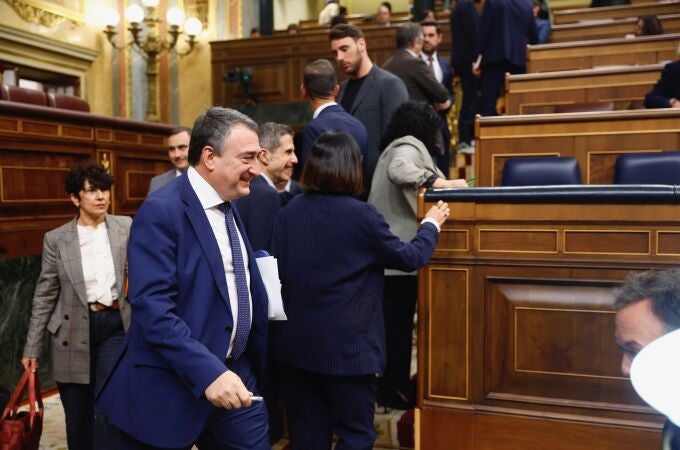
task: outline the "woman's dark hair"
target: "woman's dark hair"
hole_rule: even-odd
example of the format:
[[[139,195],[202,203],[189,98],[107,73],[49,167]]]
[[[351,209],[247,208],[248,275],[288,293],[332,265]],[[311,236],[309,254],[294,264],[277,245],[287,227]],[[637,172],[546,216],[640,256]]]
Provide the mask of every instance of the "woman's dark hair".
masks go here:
[[[68,194],[73,195],[80,198],[80,191],[83,189],[85,181],[89,181],[89,184],[94,188],[104,191],[110,189],[113,183],[113,178],[100,163],[86,162],[78,165],[70,169],[65,176],[65,189]]]
[[[301,177],[301,185],[309,192],[329,194],[359,196],[363,191],[362,163],[359,148],[354,138],[347,133],[340,131],[327,131],[320,135],[313,144],[307,161],[303,169]]]
[[[395,110],[391,117],[381,141],[380,148],[381,153],[386,148],[395,140],[407,136],[412,136],[422,142],[428,150],[430,154],[435,155],[439,154],[441,150],[437,144],[436,134],[440,132],[440,119],[437,113],[432,106],[422,102],[409,101],[402,104]]]
[[[663,28],[661,23],[656,15],[646,15],[638,18],[639,21],[642,21],[643,24],[641,32],[642,32],[642,36],[658,35],[663,34]]]

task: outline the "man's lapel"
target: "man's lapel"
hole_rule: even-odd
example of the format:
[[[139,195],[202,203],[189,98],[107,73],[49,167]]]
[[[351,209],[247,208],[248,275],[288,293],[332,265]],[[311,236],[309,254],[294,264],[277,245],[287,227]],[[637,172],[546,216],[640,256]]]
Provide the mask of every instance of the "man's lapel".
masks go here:
[[[369,73],[358,91],[353,104],[350,112],[353,116],[362,102],[367,98],[369,94],[373,89],[376,82],[377,72],[375,64],[371,69]]]
[[[209,264],[216,285],[225,302],[229,305],[229,300],[224,267],[217,242],[205,212],[196,194],[191,186],[187,175],[184,173],[179,181],[180,185],[180,194],[185,205],[185,213],[194,230],[201,248]]]

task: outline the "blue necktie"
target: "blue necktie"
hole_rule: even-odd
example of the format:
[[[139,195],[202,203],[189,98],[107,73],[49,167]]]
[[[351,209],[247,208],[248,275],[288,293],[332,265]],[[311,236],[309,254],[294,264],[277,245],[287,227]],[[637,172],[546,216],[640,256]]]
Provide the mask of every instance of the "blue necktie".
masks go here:
[[[239,238],[234,219],[232,207],[230,202],[225,202],[218,207],[224,213],[227,231],[230,243],[237,295],[238,312],[237,316],[236,333],[231,354],[232,359],[236,359],[241,356],[246,347],[249,333],[250,323],[250,306],[246,272]]]

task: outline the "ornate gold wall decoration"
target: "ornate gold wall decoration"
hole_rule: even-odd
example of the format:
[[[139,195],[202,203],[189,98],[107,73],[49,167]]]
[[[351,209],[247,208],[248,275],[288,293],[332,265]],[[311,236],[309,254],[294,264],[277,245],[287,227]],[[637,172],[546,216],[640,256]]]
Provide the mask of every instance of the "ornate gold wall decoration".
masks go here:
[[[56,26],[65,20],[69,20],[75,23],[81,23],[84,19],[84,0],[68,0],[61,2],[53,2],[50,0],[6,0],[9,5],[26,21],[50,27]]]

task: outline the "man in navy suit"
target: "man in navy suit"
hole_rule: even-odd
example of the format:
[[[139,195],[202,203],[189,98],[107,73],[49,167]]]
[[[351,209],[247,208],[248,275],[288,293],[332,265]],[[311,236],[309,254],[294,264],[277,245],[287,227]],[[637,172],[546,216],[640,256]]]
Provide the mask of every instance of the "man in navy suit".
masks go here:
[[[339,67],[350,79],[341,84],[337,102],[349,113],[360,121],[366,128],[368,135],[367,152],[363,162],[363,168],[365,195],[369,193],[373,175],[380,153],[379,149],[381,138],[394,111],[401,104],[409,100],[407,88],[401,79],[374,64],[368,55],[366,41],[360,28],[351,24],[339,24],[330,29],[329,36],[332,51]]]
[[[449,103],[453,102],[452,72],[449,60],[438,55],[438,45],[441,44],[443,37],[441,27],[437,21],[430,20],[421,22],[421,26],[423,34],[423,39],[422,50],[420,56],[432,71],[437,81],[443,85],[447,90],[449,94]],[[450,108],[438,111],[440,116],[443,141],[443,153],[437,158],[437,165],[447,179],[449,177],[450,165],[450,147],[451,133],[449,129],[447,117]]]
[[[313,113],[313,118],[305,127],[303,134],[303,149],[301,159],[303,165],[307,158],[316,138],[324,132],[330,130],[345,131],[356,140],[363,158],[366,158],[368,137],[366,129],[360,121],[347,112],[339,105],[335,101],[339,91],[336,73],[331,63],[325,59],[319,59],[305,66],[303,82],[300,89],[302,94],[309,102]]]
[[[294,131],[289,125],[267,122],[260,126],[258,137],[261,149],[258,155],[261,173],[251,181],[250,194],[236,201],[236,206],[243,221],[245,229],[252,245],[255,250],[269,250],[275,218],[280,208],[284,206],[292,197],[302,192],[300,185],[291,178],[293,173],[294,167],[298,162],[293,141]],[[286,186],[282,192],[277,191],[277,186]]]
[[[473,143],[474,137],[474,118],[478,111],[479,99],[479,80],[472,72],[472,65],[474,61],[474,54],[477,33],[480,17],[474,4],[480,0],[457,0],[451,10],[450,20],[451,36],[451,65],[455,73],[460,79],[461,87],[463,95],[460,114],[458,119],[459,143],[458,152],[470,153],[474,151]]]
[[[159,189],[186,171],[189,166],[188,159],[188,155],[191,131],[191,128],[179,126],[172,129],[169,134],[167,143],[168,147],[168,155],[171,162],[174,166],[174,168],[159,175],[153,177],[150,182],[148,193],[149,194]]]
[[[485,2],[475,49],[475,61],[472,72],[481,77],[482,91],[480,113],[485,116],[497,116],[496,103],[504,83],[505,73],[517,74],[526,72],[526,44],[536,44],[538,41],[536,24],[530,0],[486,0]]]
[[[268,300],[252,249],[237,212],[231,207],[231,201],[249,194],[251,180],[259,174],[257,125],[248,117],[231,109],[212,107],[198,118],[192,131],[188,171],[148,199],[139,209],[132,226],[128,249],[129,296],[132,309],[132,317],[122,353],[98,399],[98,406],[122,432],[121,449],[189,449],[195,444],[204,449],[269,449],[267,414],[263,402],[251,399],[265,364]]]

